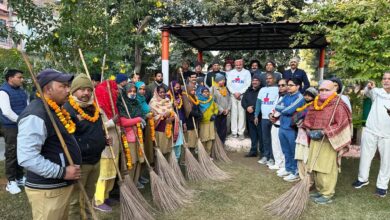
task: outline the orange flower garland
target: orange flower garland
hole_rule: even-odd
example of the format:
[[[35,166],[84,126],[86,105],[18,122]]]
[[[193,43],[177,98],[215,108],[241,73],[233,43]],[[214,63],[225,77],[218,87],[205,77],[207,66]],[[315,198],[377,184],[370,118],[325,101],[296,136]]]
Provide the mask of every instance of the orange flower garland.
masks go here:
[[[169,138],[172,136],[172,122],[168,122],[170,123],[167,123],[165,129],[165,133],[168,139]],[[171,118],[174,114],[171,110],[169,118],[170,116]]]
[[[182,109],[181,108],[183,104],[182,96],[179,94],[179,101],[180,101],[178,106],[177,107],[178,109]],[[172,95],[171,91],[169,91],[170,99],[173,104],[176,100],[174,100],[174,95]]]
[[[152,141],[155,141],[155,125],[153,117],[152,117],[147,121],[149,121],[150,127],[150,132]]]
[[[312,101],[308,103],[303,106],[296,109],[296,112],[300,112],[304,110],[314,102]]]
[[[74,133],[76,129],[76,125],[75,124],[72,120],[69,113],[67,112],[65,108],[61,107],[61,109],[57,104],[57,103],[48,98],[45,97],[45,99],[48,104],[52,110],[54,110],[57,116],[69,134],[73,134]],[[40,98],[41,97],[39,93],[36,93],[36,96]]]
[[[321,106],[318,106],[318,104],[319,96],[315,96],[317,97],[314,99],[314,109],[318,111],[323,109],[328,105],[330,101],[334,99],[337,95],[337,94],[335,91],[331,96],[327,98]]]
[[[95,109],[94,116],[92,117],[90,116],[82,110],[78,103],[70,96],[69,97],[69,102],[72,107],[81,115],[81,117],[93,123],[97,121],[99,117],[99,109],[95,101],[94,100],[93,105]]]
[[[183,94],[187,95],[187,96],[192,103],[196,105],[199,105],[200,102],[199,101],[196,96],[195,99],[191,96],[184,92],[183,93]]]
[[[126,164],[128,169],[132,169],[132,159],[129,146],[128,145],[127,139],[125,135],[122,135],[122,140],[124,148],[125,154],[127,160]]]
[[[227,95],[227,89],[224,85],[223,87],[218,86],[219,90],[219,93],[224,97],[228,96]]]
[[[141,148],[142,148],[144,143],[143,140],[143,134],[142,130],[141,125],[140,123],[137,123],[137,132],[140,144],[141,145],[138,149],[138,153],[139,157],[143,157],[143,152]]]

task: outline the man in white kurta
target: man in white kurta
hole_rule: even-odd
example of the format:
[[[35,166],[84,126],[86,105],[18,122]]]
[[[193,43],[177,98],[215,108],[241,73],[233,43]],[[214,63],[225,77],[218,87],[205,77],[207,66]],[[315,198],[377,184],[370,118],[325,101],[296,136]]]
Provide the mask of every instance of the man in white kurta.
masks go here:
[[[375,155],[377,148],[380,155],[380,168],[376,185],[376,196],[384,197],[387,193],[388,185],[390,177],[390,117],[387,112],[386,108],[390,108],[390,71],[385,73],[382,78],[382,82],[383,88],[375,88],[375,83],[370,82],[365,89],[365,95],[372,99],[372,106],[366,122],[366,126],[362,135],[361,154],[358,179],[353,185],[356,188],[360,188],[368,184],[369,173],[372,159]]]

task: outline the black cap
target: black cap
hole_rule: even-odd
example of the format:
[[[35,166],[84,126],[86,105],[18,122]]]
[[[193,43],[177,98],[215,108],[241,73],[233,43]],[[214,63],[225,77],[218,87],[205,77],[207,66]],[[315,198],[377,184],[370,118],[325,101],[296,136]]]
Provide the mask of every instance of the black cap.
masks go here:
[[[70,82],[73,80],[74,76],[70,74],[63,73],[53,69],[45,69],[38,74],[37,79],[40,86],[43,87],[47,84],[52,81],[63,82]]]

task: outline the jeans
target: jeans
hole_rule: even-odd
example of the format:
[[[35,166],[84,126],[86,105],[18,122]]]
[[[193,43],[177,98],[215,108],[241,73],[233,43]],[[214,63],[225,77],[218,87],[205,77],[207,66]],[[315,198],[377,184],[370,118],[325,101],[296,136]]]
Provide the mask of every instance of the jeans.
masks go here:
[[[261,124],[262,138],[262,142],[264,151],[263,156],[267,158],[267,160],[272,159],[273,159],[272,147],[271,134],[272,123],[271,122],[269,119],[261,119]]]
[[[264,155],[264,151],[263,147],[262,140],[261,123],[256,126],[253,121],[248,120],[248,124],[249,134],[251,141],[251,148],[249,154],[256,154],[256,156],[258,151],[258,147],[259,145],[259,150],[262,155]]]
[[[281,144],[282,150],[285,156],[285,170],[294,174],[297,174],[297,161],[294,159],[295,155],[295,148],[296,144],[295,141],[297,136],[297,132],[295,130],[291,129],[285,129],[281,127],[280,126],[279,133],[279,137]]]
[[[14,181],[22,178],[24,174],[23,171],[23,167],[20,166],[17,161],[17,135],[18,131],[17,127],[3,127],[2,130],[5,142],[5,171],[8,181]]]

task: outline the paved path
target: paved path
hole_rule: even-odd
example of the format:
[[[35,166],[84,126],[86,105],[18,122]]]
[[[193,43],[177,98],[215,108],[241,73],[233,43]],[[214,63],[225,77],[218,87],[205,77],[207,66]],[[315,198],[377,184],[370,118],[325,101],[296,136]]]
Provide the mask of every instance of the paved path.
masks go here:
[[[2,137],[0,137],[0,161],[2,161],[6,158],[4,157],[5,147],[4,138]]]

